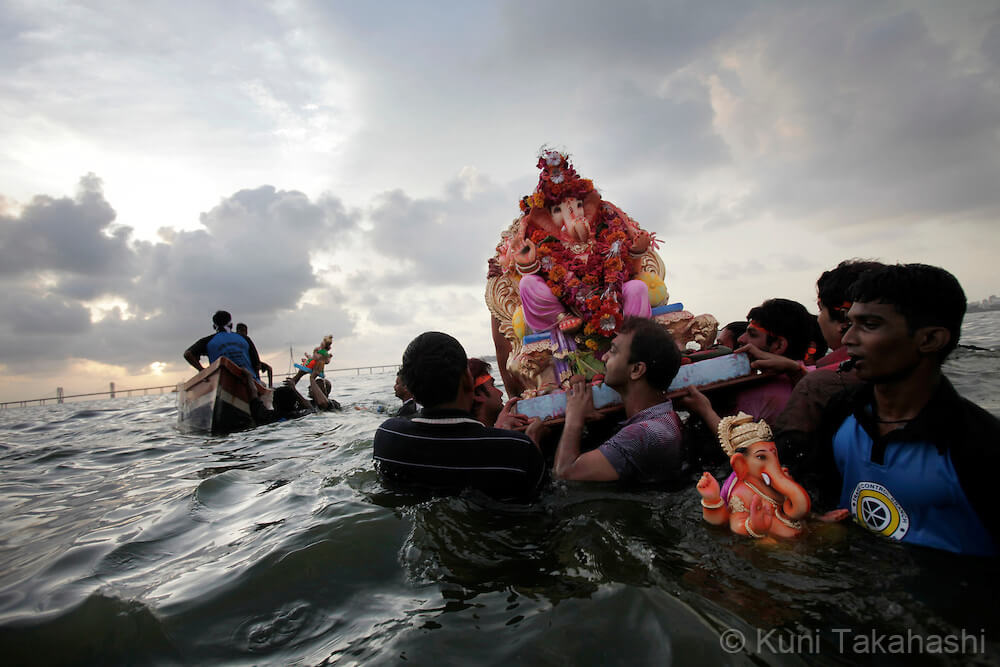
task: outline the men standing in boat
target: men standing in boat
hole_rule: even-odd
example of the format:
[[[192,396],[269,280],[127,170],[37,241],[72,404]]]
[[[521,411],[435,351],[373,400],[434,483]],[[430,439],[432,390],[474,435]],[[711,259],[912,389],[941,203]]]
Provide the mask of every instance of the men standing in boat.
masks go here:
[[[268,386],[271,386],[273,371],[272,367],[268,364],[260,360],[259,354],[254,343],[248,334],[248,328],[246,324],[241,322],[236,324],[236,333],[244,337],[247,341],[249,345],[249,354],[252,366],[259,376],[262,372],[266,372],[268,377]]]
[[[232,318],[229,312],[220,309],[213,316],[213,327],[216,333],[202,338],[197,341],[185,351],[183,355],[186,361],[199,371],[204,370],[200,360],[201,356],[207,356],[210,364],[224,356],[246,370],[255,379],[260,380],[251,362],[249,345],[246,338],[233,332]]]
[[[581,376],[573,376],[568,393],[564,428],[557,447],[553,471],[555,477],[571,480],[610,481],[619,480],[637,483],[650,483],[675,479],[680,472],[683,458],[681,424],[671,402],[664,397],[680,366],[680,353],[670,333],[650,319],[629,317],[620,328],[607,355],[605,382],[622,396],[627,418],[619,432],[595,449],[580,453],[584,422],[595,413],[591,388]]]

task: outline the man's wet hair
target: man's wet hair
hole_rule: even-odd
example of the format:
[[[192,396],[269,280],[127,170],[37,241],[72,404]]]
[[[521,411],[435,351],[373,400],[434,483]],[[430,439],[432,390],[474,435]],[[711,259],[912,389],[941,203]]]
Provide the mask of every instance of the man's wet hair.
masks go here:
[[[787,349],[783,355],[796,361],[804,358],[812,338],[812,317],[801,303],[789,299],[773,298],[750,310],[746,318],[752,322],[756,321],[768,332],[767,339],[768,346],[775,340],[775,336],[783,336],[787,342]]]
[[[644,376],[652,388],[665,391],[676,376],[681,363],[681,354],[671,334],[662,326],[650,319],[632,316],[625,319],[618,332],[622,334],[632,334],[629,358],[629,363],[645,362],[646,372]]]
[[[284,416],[293,413],[298,405],[294,390],[290,387],[284,386],[279,386],[273,390],[272,401],[273,409],[278,416]]]
[[[940,352],[942,362],[958,344],[967,304],[965,293],[957,279],[949,272],[942,268],[923,264],[914,263],[889,265],[862,275],[851,288],[851,301],[867,303],[876,302],[892,305],[903,317],[912,336],[917,329],[927,326],[940,326],[946,328],[951,334],[949,342]]]
[[[849,307],[844,305],[851,301],[850,292],[851,287],[861,275],[868,271],[879,269],[885,266],[883,263],[869,260],[852,259],[842,261],[834,268],[823,272],[817,281],[817,293],[818,299],[828,311],[832,320],[843,323],[847,321],[846,313]]]
[[[405,384],[416,401],[426,408],[449,402],[456,398],[462,376],[468,371],[467,356],[461,344],[450,335],[439,332],[424,332],[410,342],[403,355],[400,373]]]
[[[738,338],[745,333],[748,325],[748,321],[734,321],[727,324],[720,330],[729,330],[733,332],[735,338]]]
[[[491,373],[491,365],[487,362],[478,358],[470,358],[468,361],[468,367],[474,381],[482,375]],[[481,394],[486,394],[485,385],[479,385],[474,391]]]

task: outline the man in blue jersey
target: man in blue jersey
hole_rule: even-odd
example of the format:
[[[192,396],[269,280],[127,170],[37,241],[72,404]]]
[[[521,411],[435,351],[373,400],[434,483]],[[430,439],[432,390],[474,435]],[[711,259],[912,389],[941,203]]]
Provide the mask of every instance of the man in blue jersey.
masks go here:
[[[403,356],[400,376],[416,401],[424,408],[410,418],[392,418],[383,423],[376,432],[373,444],[373,457],[377,469],[386,484],[443,493],[455,493],[467,488],[475,488],[497,498],[523,498],[532,496],[540,485],[545,467],[542,455],[537,445],[542,423],[536,419],[524,433],[485,426],[472,415],[475,388],[465,351],[456,339],[441,332],[425,332],[410,342]]]
[[[815,474],[821,493],[818,502],[848,509],[859,524],[894,540],[960,553],[987,556],[998,554],[1000,524],[992,478],[1000,461],[1000,421],[958,394],[940,369],[945,359],[957,345],[967,300],[956,278],[941,268],[918,264],[886,266],[863,274],[851,288],[852,304],[847,314],[850,325],[842,339],[861,384],[843,391],[830,401],[814,449],[794,453],[807,464],[802,469],[803,482]]]
[[[233,332],[232,317],[227,311],[219,310],[213,316],[213,327],[216,333],[202,338],[197,341],[184,352],[183,357],[198,371],[204,370],[200,360],[201,356],[207,356],[210,364],[223,355],[247,371],[255,379],[259,380],[250,357],[250,349],[247,339],[239,334]]]

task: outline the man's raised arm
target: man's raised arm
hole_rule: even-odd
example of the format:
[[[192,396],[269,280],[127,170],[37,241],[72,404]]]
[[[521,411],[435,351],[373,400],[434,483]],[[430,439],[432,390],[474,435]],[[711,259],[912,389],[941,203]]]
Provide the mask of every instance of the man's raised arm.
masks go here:
[[[586,419],[595,413],[591,388],[581,376],[574,376],[570,382],[570,387],[566,394],[567,402],[564,426],[557,448],[554,461],[553,474],[557,478],[586,481],[613,481],[619,478],[618,473],[603,454],[597,449],[581,454],[580,448],[583,429]]]

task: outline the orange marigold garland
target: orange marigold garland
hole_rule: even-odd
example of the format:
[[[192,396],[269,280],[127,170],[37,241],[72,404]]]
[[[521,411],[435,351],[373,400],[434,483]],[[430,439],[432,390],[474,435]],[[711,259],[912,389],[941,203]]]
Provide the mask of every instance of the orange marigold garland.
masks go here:
[[[592,221],[593,235],[584,253],[542,230],[535,227],[528,235],[536,248],[537,263],[530,269],[542,278],[567,311],[580,315],[585,326],[575,339],[581,347],[570,355],[577,372],[587,371],[588,378],[595,372],[604,372],[599,358],[622,323],[622,292],[624,283],[630,279],[631,259],[629,245],[630,220],[614,206],[603,204]],[[595,191],[593,182],[578,175],[567,154],[543,147],[538,160],[539,178],[535,191],[519,200],[520,211],[527,216],[533,209],[553,207],[570,197],[582,201]],[[655,238],[650,245],[656,247]]]
[[[532,230],[531,239],[536,245],[540,263],[539,275],[544,278],[551,291],[569,310],[580,314],[585,324],[582,342],[592,350],[605,347],[607,341],[614,336],[623,320],[621,297],[623,283],[630,279],[628,265],[623,256],[627,251],[626,221],[617,210],[609,206],[603,206],[599,213],[594,238],[586,254],[574,252],[561,241],[539,229]],[[594,339],[593,345],[586,341],[590,338]]]

